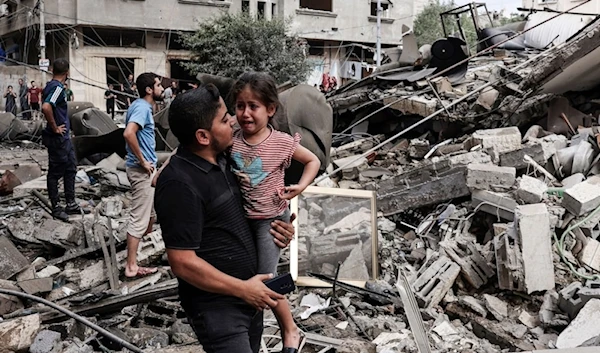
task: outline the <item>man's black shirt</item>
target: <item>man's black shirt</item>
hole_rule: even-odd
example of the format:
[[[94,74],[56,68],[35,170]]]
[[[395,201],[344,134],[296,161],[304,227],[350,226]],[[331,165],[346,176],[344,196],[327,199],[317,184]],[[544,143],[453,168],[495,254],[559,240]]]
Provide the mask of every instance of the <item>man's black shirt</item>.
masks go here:
[[[195,250],[196,255],[224,273],[243,280],[251,278],[257,271],[257,256],[254,237],[245,216],[242,204],[242,199],[235,175],[231,171],[229,160],[224,156],[220,156],[218,166],[207,161],[184,148],[180,147],[167,166],[161,173],[158,179],[155,194],[155,209],[160,223],[165,244],[168,249]],[[225,304],[246,304],[241,299],[203,291],[179,278],[179,294],[184,306],[204,307]]]

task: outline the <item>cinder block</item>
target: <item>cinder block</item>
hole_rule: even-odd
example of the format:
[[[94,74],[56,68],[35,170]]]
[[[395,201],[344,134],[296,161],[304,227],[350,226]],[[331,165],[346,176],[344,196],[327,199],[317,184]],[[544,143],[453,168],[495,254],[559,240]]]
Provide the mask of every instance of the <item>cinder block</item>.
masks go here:
[[[509,194],[492,192],[487,190],[474,190],[472,193],[472,203],[473,207],[479,207],[480,210],[499,217],[503,219],[512,221],[514,219],[514,215],[513,211],[518,204],[515,200],[511,198]],[[497,207],[493,206],[497,204]]]
[[[444,297],[453,284],[460,272],[460,267],[448,258],[444,256],[442,256],[423,271],[419,271],[417,279],[412,284],[419,305],[424,308],[429,308],[438,304]]]
[[[507,188],[513,186],[515,182],[516,170],[514,167],[501,167],[491,164],[469,164],[467,167],[467,185],[469,188],[486,190],[491,188],[492,186],[507,187]]]
[[[515,215],[523,261],[523,267],[525,279],[525,288],[528,294],[533,292],[554,289],[555,285],[552,249],[551,241],[549,213],[545,204],[534,204],[528,205],[518,206],[515,211]]]
[[[494,242],[496,263],[499,288],[514,291],[522,291],[524,287],[524,279],[523,274],[521,252],[520,254],[519,246],[514,237],[512,237],[506,232],[494,237]]]
[[[462,247],[458,244],[454,242],[441,242],[440,245],[443,248],[447,255],[461,267],[461,274],[474,288],[478,288],[487,283],[489,278],[491,278],[495,274],[493,270],[477,249],[474,244],[470,242]]]
[[[518,188],[517,193],[518,198],[525,203],[532,204],[541,202],[544,196],[547,189],[547,185],[542,181],[538,179],[524,175],[520,179]]]
[[[578,184],[566,190],[565,190],[563,199],[561,205],[574,215],[580,216],[591,211],[600,206],[600,186],[594,183],[594,181],[590,182],[591,178],[583,182]]]
[[[569,315],[569,318],[574,319],[585,304],[578,292],[582,289],[582,284],[579,282],[573,282],[559,292],[559,307],[561,310]]]
[[[501,128],[476,131],[472,136],[474,142],[482,145],[484,149],[490,148],[499,153],[517,150],[521,148],[521,134],[518,128],[513,126],[514,127]]]

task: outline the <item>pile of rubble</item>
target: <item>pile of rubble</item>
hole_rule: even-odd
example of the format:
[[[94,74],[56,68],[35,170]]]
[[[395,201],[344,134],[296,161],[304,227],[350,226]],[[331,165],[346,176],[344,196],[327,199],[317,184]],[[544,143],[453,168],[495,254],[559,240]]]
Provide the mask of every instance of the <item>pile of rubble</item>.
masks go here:
[[[294,266],[327,283],[334,288],[302,287],[289,297],[296,319],[308,338],[304,352],[497,352],[600,346],[600,240],[600,133],[597,122],[600,109],[596,88],[600,78],[565,79],[581,76],[600,43],[600,20],[595,20],[564,43],[543,51],[512,52],[501,48],[491,56],[469,59],[457,75],[433,77],[439,67],[422,69],[425,54],[398,68],[381,71],[327,95],[336,116],[328,177],[319,178],[318,186],[337,188],[336,195],[353,195],[352,190],[368,190],[376,195],[376,210],[367,202],[350,202],[352,207],[344,208],[329,199],[326,207],[304,200],[298,219],[298,252],[319,260],[310,262],[285,252],[281,264],[283,272]],[[25,124],[12,116],[0,115],[0,138],[11,141],[0,146],[0,342],[1,352],[70,353],[128,349],[180,353],[202,351],[179,303],[176,280],[169,268],[159,225],[142,242],[138,256],[140,263],[160,266],[159,273],[129,282],[121,276],[126,254],[126,226],[130,204],[128,180],[124,172],[122,128],[92,106],[73,106],[74,143],[80,163],[76,187],[77,198],[84,211],[66,223],[51,219],[46,190],[47,152],[33,140],[39,136],[39,120]],[[266,315],[263,351],[282,349],[275,320]],[[173,135],[161,138],[161,150],[171,151]],[[301,238],[307,231],[322,237],[309,243]],[[363,286],[355,286],[337,279],[356,278]],[[407,52],[412,38],[404,37]],[[321,251],[311,255],[311,247]]]

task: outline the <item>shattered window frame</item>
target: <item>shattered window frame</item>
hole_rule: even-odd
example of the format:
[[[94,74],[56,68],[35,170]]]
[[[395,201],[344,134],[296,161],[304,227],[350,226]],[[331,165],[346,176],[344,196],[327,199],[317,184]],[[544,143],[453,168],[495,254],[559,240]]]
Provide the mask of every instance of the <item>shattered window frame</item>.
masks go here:
[[[369,280],[377,279],[379,263],[378,260],[378,241],[377,212],[376,195],[375,191],[308,186],[302,194],[292,199],[290,204],[291,212],[299,215],[300,207],[300,198],[311,198],[326,196],[330,196],[349,199],[364,199],[369,201],[370,220],[371,228],[370,232],[371,240],[371,256],[369,276]],[[302,234],[302,226],[299,222],[301,217],[297,217],[293,223],[296,230],[296,235],[290,244],[290,272],[297,285],[301,286],[316,287],[331,287],[332,285],[316,278],[311,277],[299,274],[299,239],[307,235]],[[358,280],[339,277],[339,282],[347,283],[355,286],[364,287],[366,280]],[[344,217],[359,211],[360,205],[353,212],[346,215]],[[367,266],[369,259],[365,259]],[[334,224],[326,224],[327,227]],[[331,275],[332,279],[336,275]]]

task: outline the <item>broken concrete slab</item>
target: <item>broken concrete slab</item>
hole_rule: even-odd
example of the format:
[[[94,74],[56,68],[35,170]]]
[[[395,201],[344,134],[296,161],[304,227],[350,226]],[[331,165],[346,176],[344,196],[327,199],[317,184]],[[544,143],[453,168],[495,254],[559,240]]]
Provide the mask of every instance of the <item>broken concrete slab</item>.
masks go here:
[[[514,127],[501,128],[475,131],[472,136],[473,143],[481,145],[484,149],[490,148],[497,153],[507,152],[517,150],[521,148],[521,133],[517,127],[513,126]]]
[[[33,342],[40,328],[40,318],[39,314],[35,314],[0,322],[0,347],[14,351],[23,351],[29,349]]]
[[[35,279],[18,282],[18,285],[22,288],[25,293],[32,294],[47,293],[51,291],[53,286],[53,278],[37,278]]]
[[[486,317],[488,312],[483,302],[471,296],[466,295],[468,296],[461,296],[459,299],[459,304],[469,309],[482,316],[482,317]]]
[[[350,253],[344,261],[340,267],[339,275],[339,279],[365,280],[363,281],[369,280],[370,277],[366,262],[362,250],[362,242],[359,242]]]
[[[377,206],[384,216],[387,216],[402,212],[408,209],[431,205],[457,198],[469,195],[470,191],[466,184],[466,168],[461,166],[452,168],[446,160],[445,166],[437,170],[429,170],[426,168],[416,171],[405,173],[381,182],[377,191]]]
[[[30,348],[29,353],[60,353],[62,350],[61,338],[61,334],[57,332],[49,330],[42,330],[36,336],[33,343]]]
[[[508,315],[508,304],[504,301],[492,295],[484,294],[483,298],[486,307],[493,316],[499,321],[503,321]]]
[[[10,278],[30,265],[29,261],[22,255],[12,242],[5,236],[0,236],[0,279],[8,279]]]
[[[35,233],[36,239],[68,250],[74,248],[79,247],[83,242],[84,235],[81,223],[67,223],[51,219],[45,219]]]
[[[523,145],[520,149],[512,151],[504,152],[499,155],[499,165],[503,167],[512,167],[518,170],[526,168],[528,164],[524,159],[525,155],[529,156],[536,162],[541,165],[545,165],[547,160],[545,157],[545,152],[542,144],[537,142],[531,142]]]
[[[424,139],[411,139],[410,142],[408,150],[409,156],[414,159],[420,159],[424,158],[427,153],[428,153],[430,149],[430,145],[428,140]]]
[[[528,311],[525,310],[519,315],[518,320],[526,326],[532,329],[539,326],[540,322],[539,317],[535,315],[531,315]]]
[[[560,349],[575,348],[580,346],[589,340],[600,336],[600,325],[597,324],[600,322],[600,299],[592,299],[583,307],[577,316],[559,336],[556,343],[556,347]]]
[[[105,268],[103,259],[93,263],[81,271],[81,280],[79,286],[81,290],[88,289],[92,288],[104,282],[109,281],[105,273]]]
[[[550,227],[549,213],[545,204],[519,205],[515,210],[515,215],[521,249],[522,252],[525,288],[528,294],[533,292],[554,289],[555,284],[554,277],[554,271]]]
[[[518,186],[517,195],[520,200],[525,203],[529,204],[533,204],[541,202],[544,197],[546,192],[548,188],[546,184],[542,181],[538,179],[525,175],[523,175],[520,180]]]

